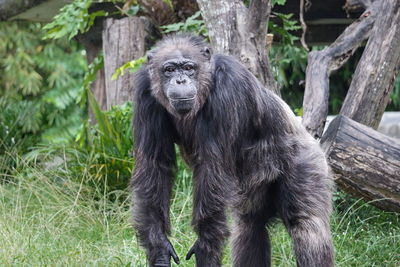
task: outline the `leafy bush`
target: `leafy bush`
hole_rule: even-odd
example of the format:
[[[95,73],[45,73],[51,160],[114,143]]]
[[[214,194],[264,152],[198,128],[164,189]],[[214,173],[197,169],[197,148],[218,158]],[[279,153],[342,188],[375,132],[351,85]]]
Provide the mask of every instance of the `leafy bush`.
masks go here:
[[[272,46],[270,53],[270,62],[274,75],[280,86],[283,99],[295,110],[301,110],[304,92],[304,84],[300,84],[305,78],[305,74],[308,52],[304,48],[290,45],[283,45],[281,46]]]
[[[80,92],[82,80],[86,67],[86,63],[80,47],[76,42],[60,39],[56,41],[42,40],[43,34],[40,24],[36,23],[5,22],[0,24],[0,89],[0,172],[5,173],[16,166],[17,155],[22,155],[39,142],[66,143],[72,141],[78,132],[85,111],[74,103]]]
[[[87,124],[84,125],[80,134],[78,135],[77,140],[90,155],[93,160],[93,166],[90,167],[92,173],[94,173],[95,181],[106,186],[108,192],[119,189],[125,189],[128,185],[133,167],[133,161],[132,150],[133,146],[132,123],[132,103],[128,102],[123,105],[116,106],[112,106],[109,111],[101,111],[93,95],[89,95],[89,102],[96,118],[97,124],[92,127]]]
[[[123,105],[113,106],[107,111],[101,111],[93,96],[89,94],[89,101],[94,113],[97,123],[94,125],[90,125],[87,120],[82,126],[75,142],[64,145],[51,144],[45,145],[38,145],[23,157],[28,164],[37,164],[44,165],[51,169],[57,169],[60,164],[68,166],[69,178],[80,177],[83,172],[89,179],[81,182],[86,185],[90,185],[107,195],[112,199],[116,198],[120,191],[126,189],[130,179],[134,161],[132,154],[133,143],[132,128],[132,105],[130,101]]]

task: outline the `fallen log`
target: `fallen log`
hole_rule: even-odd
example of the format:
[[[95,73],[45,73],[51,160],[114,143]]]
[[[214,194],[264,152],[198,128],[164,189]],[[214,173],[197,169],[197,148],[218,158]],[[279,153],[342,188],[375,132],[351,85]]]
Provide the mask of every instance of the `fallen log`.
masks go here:
[[[321,145],[324,149],[334,174],[336,184],[345,191],[355,196],[361,197],[368,201],[374,200],[370,203],[384,210],[400,212],[400,140],[386,136],[378,132],[371,128],[354,121],[343,115],[338,115],[330,124],[327,130],[321,140]]]

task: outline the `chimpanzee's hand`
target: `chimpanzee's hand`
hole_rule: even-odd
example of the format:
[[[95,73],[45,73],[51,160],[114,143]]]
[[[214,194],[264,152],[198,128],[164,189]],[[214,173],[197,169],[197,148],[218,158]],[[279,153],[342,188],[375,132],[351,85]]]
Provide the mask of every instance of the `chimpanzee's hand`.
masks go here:
[[[205,267],[207,266],[214,267],[214,265],[208,265],[212,262],[209,262],[209,260],[204,250],[205,249],[201,249],[200,241],[197,239],[192,246],[189,251],[186,255],[186,260],[190,260],[190,259],[194,253],[196,257],[196,267]]]
[[[162,239],[162,247],[158,249],[155,253],[155,255],[154,259],[150,262],[150,266],[153,267],[170,267],[171,263],[170,258],[172,257],[177,265],[178,263],[179,265],[179,259],[172,245],[169,240],[165,237],[163,238]]]
[[[194,254],[198,254],[199,252],[199,248],[198,250],[199,243],[198,238],[188,252],[185,259],[188,260],[190,260],[191,256]],[[198,256],[196,255],[196,259]]]
[[[207,245],[205,244],[201,244],[201,243],[198,238],[189,251],[186,256],[186,260],[189,260],[193,254],[195,254],[196,262],[196,267],[220,267],[221,265],[219,251],[215,251],[211,249],[206,249]]]

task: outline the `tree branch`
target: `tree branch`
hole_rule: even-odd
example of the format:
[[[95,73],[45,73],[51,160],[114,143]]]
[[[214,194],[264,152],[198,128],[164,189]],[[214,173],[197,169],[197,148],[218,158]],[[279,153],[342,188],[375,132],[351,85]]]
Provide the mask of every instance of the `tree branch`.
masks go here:
[[[380,6],[377,8],[378,14],[369,39],[358,65],[340,113],[349,117],[358,122],[376,129],[379,125],[381,118],[389,100],[391,91],[393,90],[394,82],[400,70],[400,6],[399,1],[384,0],[375,2],[380,2]]]
[[[329,76],[331,72],[341,67],[355,51],[364,40],[368,38],[376,18],[379,8],[379,1],[377,1],[369,9],[364,12],[358,20],[353,23],[338,37],[334,43],[320,51],[314,51],[309,53],[308,60],[308,65],[306,71],[306,85],[303,103],[303,124],[310,133],[317,138],[321,138],[328,112],[329,84]]]
[[[304,20],[304,0],[300,0],[300,9],[299,18],[301,25],[302,29],[302,33],[301,40],[300,40],[303,47],[308,51],[309,51],[309,49],[306,43],[305,38],[306,33],[307,29],[307,26]]]
[[[45,0],[25,0],[21,1],[9,0],[0,0],[0,21],[4,21],[25,11],[41,3],[47,1]]]

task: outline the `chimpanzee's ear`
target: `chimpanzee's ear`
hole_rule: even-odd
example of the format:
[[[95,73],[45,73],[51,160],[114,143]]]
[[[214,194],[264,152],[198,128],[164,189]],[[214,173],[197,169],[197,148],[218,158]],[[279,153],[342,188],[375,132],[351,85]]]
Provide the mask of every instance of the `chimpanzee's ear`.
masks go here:
[[[148,53],[147,51],[147,63],[150,63],[153,57],[154,53],[153,51],[149,51]]]
[[[202,48],[201,51],[202,55],[203,55],[208,59],[210,59],[212,54],[212,52],[211,48],[210,48],[206,46]]]

